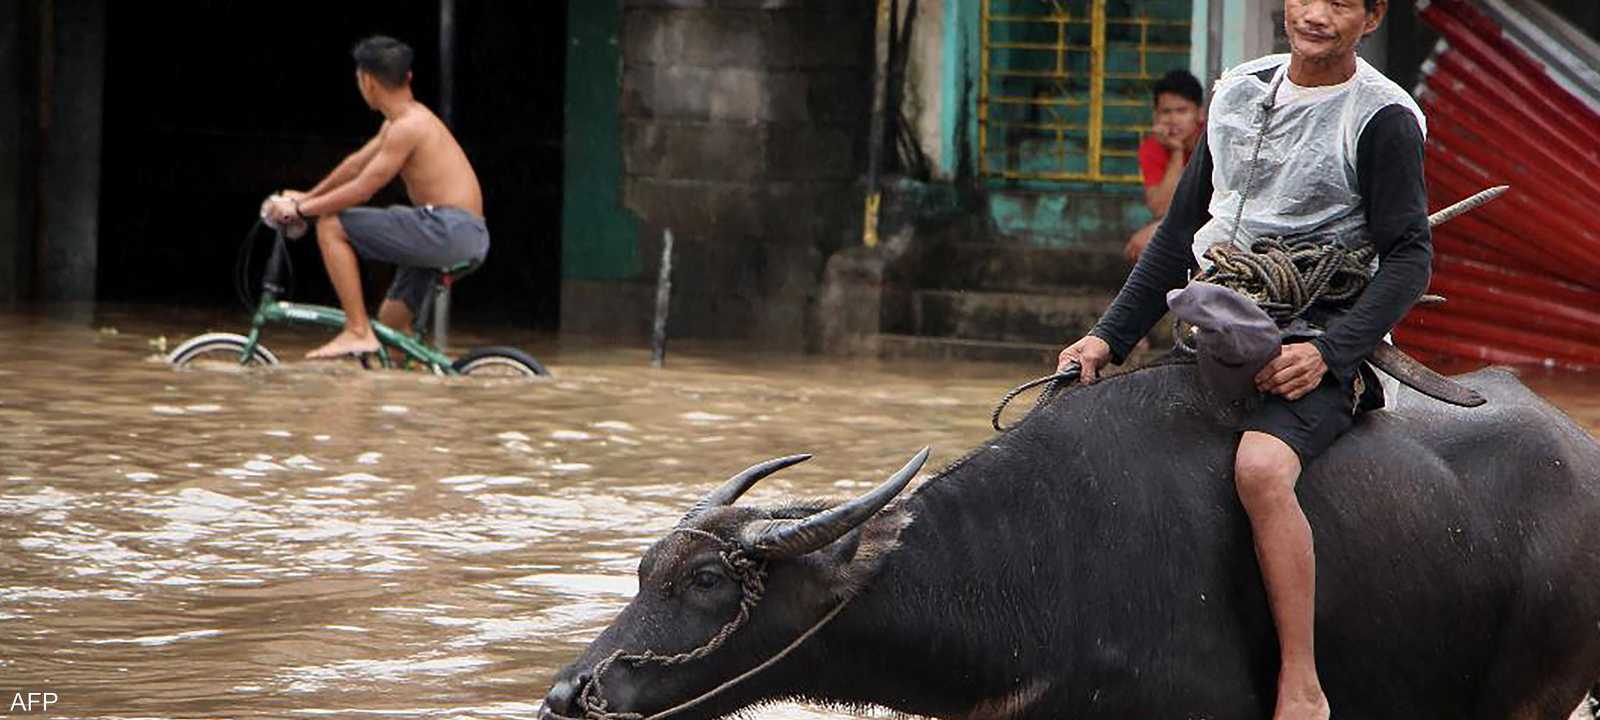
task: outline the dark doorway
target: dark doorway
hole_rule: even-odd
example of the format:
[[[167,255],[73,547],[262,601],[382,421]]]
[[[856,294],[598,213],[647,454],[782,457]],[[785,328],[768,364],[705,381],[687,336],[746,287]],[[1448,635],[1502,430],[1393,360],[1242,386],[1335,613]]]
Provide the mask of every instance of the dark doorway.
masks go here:
[[[414,87],[419,100],[439,110],[439,5],[437,0],[288,1],[266,5],[238,0],[208,3],[109,3],[98,293],[101,300],[214,305],[233,303],[235,254],[263,196],[280,187],[308,188],[377,130],[381,118],[364,106],[355,88],[349,49],[359,38],[376,33],[396,36],[416,48]],[[565,3],[469,1],[455,3],[454,129],[480,176],[492,239],[491,254],[483,269],[457,287],[456,315],[511,322],[524,327],[553,328],[558,321]],[[334,301],[313,240],[293,246],[298,278],[296,298],[316,302]],[[365,269],[366,296],[374,302],[388,284],[388,268]],[[373,199],[373,205],[406,202],[398,182]]]

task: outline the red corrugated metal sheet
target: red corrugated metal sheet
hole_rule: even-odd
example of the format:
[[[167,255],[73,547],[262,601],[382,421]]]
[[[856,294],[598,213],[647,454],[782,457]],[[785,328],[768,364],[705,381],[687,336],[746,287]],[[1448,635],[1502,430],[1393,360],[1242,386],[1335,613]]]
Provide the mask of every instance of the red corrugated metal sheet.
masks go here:
[[[1557,83],[1552,72],[1504,36],[1495,19],[1466,0],[1425,0],[1418,11],[1445,38],[1427,64],[1417,94],[1429,122],[1426,170],[1431,206],[1437,210],[1491,185],[1510,184],[1513,188],[1503,198],[1435,229],[1435,270],[1431,289],[1451,299],[1446,305],[1416,309],[1394,332],[1400,345],[1421,354],[1496,363],[1528,364],[1577,369],[1600,369],[1600,115]]]

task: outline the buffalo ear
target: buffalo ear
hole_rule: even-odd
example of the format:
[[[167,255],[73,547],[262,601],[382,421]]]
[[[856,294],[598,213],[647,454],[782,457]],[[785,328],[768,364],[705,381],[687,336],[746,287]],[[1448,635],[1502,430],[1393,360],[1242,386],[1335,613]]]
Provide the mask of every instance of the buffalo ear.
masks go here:
[[[831,578],[832,593],[835,599],[842,599],[859,593],[877,576],[889,554],[898,547],[901,531],[911,523],[912,516],[903,510],[889,510],[873,523],[855,528],[815,555],[819,564],[825,564],[824,570]]]
[[[862,529],[858,527],[847,534],[829,546],[830,561],[842,570],[848,566],[854,561],[862,542]]]

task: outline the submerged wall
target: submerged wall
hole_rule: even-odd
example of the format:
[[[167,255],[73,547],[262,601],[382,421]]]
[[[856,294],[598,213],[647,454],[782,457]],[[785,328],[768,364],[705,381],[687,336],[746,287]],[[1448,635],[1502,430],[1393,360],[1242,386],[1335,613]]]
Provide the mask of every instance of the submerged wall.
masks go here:
[[[705,0],[626,0],[621,19],[621,105],[622,203],[642,221],[630,244],[638,264],[613,263],[614,272],[565,279],[563,291],[563,332],[643,335],[648,327],[662,230],[671,228],[677,240],[671,334],[681,337],[749,339],[774,348],[804,348],[824,260],[836,249],[858,240],[868,116],[873,3],[843,0],[768,0],[760,3]]]
[[[104,0],[87,0],[71,3],[12,2],[0,5],[0,300],[87,301],[95,298],[101,165],[101,139],[106,25]]]
[[[0,3],[0,300],[15,301],[28,296],[32,262],[35,172],[32,135],[37,123],[34,111],[37,107],[33,86],[39,72],[35,66],[38,19],[31,12],[31,5],[20,3]]]
[[[45,135],[40,177],[43,227],[39,239],[39,299],[47,301],[94,301],[98,255],[106,33],[106,6],[104,0],[87,0],[80,2],[46,4],[52,23],[45,50],[50,56],[41,127]]]

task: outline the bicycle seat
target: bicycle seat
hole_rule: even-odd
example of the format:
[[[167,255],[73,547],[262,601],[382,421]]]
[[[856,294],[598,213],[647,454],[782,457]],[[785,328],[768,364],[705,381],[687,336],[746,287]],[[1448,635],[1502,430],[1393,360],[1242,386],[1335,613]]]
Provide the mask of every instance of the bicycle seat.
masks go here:
[[[470,260],[438,269],[439,274],[437,285],[448,289],[459,279],[473,272],[482,264],[480,260]]]
[[[425,336],[428,322],[433,316],[432,312],[436,298],[447,299],[447,293],[456,281],[476,270],[482,263],[482,259],[465,261],[444,267],[437,268],[438,276],[433,286],[433,290],[424,296],[413,320],[413,333],[419,337]]]

